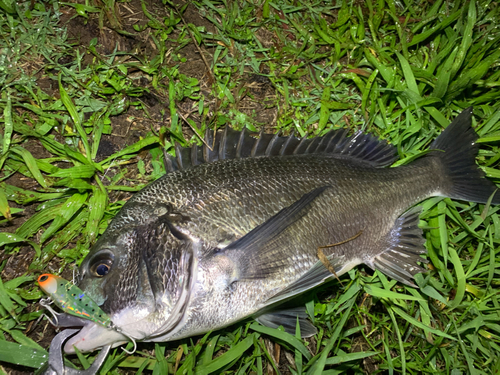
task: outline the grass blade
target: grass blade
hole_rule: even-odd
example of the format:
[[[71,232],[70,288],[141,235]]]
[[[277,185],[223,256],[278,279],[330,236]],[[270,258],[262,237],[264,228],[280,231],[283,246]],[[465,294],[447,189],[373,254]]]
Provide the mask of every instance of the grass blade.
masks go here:
[[[378,352],[368,351],[366,352],[346,353],[332,357],[328,358],[326,361],[326,365],[333,365],[340,364],[346,362],[353,361],[370,357],[381,353]]]
[[[2,188],[4,187],[0,188],[0,214],[4,216],[5,218],[10,220],[12,216],[11,215],[11,210],[8,203],[4,188]]]
[[[263,326],[257,323],[251,323],[250,328],[257,332],[273,337],[285,344],[286,346],[290,346],[295,349],[299,351],[305,358],[309,360],[312,356],[308,350],[300,340],[288,333],[275,329]]]
[[[6,155],[8,153],[12,139],[13,130],[12,109],[11,98],[10,93],[7,93],[7,101],[6,105],[4,109],[4,128],[2,146],[2,155]],[[3,165],[0,165],[0,169],[1,167]]]
[[[62,84],[62,75],[59,75],[59,91],[62,103],[63,103],[71,117],[77,131],[80,136],[80,139],[84,146],[86,156],[91,163],[91,151],[88,143],[87,136],[81,125],[81,119],[79,114],[73,102],[70,97],[67,93]]]
[[[251,334],[241,341],[230,350],[226,352],[220,356],[214,359],[208,364],[201,365],[195,368],[195,373],[200,374],[210,374],[222,368],[228,364],[236,360],[242,356],[245,351],[255,344],[255,340],[258,338],[258,334]]]
[[[434,334],[451,340],[456,340],[453,337],[439,330],[429,327],[427,327],[421,322],[409,315],[400,309],[394,306],[390,308],[400,316],[408,322],[409,322],[414,325],[423,330],[430,330],[428,331]]]
[[[347,320],[350,315],[350,312],[355,302],[355,298],[351,298],[350,300],[346,302],[345,310],[342,317],[338,323],[332,336],[328,341],[319,358],[309,370],[306,374],[313,375],[319,375],[323,373],[326,363],[328,356],[334,345],[336,341],[339,337],[342,330]]]
[[[20,146],[16,146],[11,148],[12,152],[17,154],[22,157],[28,168],[30,172],[39,184],[43,187],[48,187],[45,180],[38,167],[37,163],[35,159],[30,152]]]

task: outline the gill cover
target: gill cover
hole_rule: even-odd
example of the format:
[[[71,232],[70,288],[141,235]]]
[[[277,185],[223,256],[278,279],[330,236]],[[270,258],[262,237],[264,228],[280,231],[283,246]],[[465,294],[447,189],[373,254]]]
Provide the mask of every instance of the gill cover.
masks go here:
[[[199,242],[182,233],[180,229],[173,224],[183,218],[171,214],[147,226],[141,236],[141,240],[137,244],[144,260],[145,267],[154,297],[155,303],[155,310],[144,320],[135,324],[154,322],[144,339],[150,341],[163,341],[183,327],[182,323],[186,317],[185,313],[190,301],[191,293],[197,277],[197,257]]]

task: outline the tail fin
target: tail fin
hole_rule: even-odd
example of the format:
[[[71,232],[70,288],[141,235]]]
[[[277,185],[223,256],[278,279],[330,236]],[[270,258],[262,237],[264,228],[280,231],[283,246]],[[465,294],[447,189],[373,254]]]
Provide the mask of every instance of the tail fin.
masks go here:
[[[429,156],[438,158],[450,183],[447,188],[443,193],[452,198],[476,202],[485,204],[497,188],[493,183],[485,178],[485,174],[477,166],[475,162],[479,147],[476,143],[478,136],[472,127],[472,108],[468,108],[461,113],[440,135],[430,146],[430,149],[439,150],[430,153]],[[500,191],[493,197],[492,204],[500,204]]]

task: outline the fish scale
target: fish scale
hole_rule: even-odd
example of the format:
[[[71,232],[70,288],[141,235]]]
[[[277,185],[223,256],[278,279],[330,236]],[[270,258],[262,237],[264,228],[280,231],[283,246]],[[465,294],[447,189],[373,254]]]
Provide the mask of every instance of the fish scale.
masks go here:
[[[394,177],[386,170],[370,170],[369,174],[361,166],[357,168],[353,165],[345,169],[345,162],[339,165],[339,160],[335,159],[327,160],[318,160],[313,156],[306,156],[300,168],[288,169],[286,160],[261,159],[251,167],[257,169],[261,168],[259,164],[272,164],[273,168],[269,173],[258,177],[258,183],[250,185],[240,184],[236,186],[221,186],[220,191],[231,199],[225,200],[211,200],[201,198],[205,203],[200,209],[194,205],[184,208],[183,213],[194,220],[185,224],[188,230],[195,235],[209,239],[213,227],[222,228],[226,231],[238,231],[234,234],[246,233],[270,217],[299,199],[304,194],[318,187],[331,185],[334,190],[341,183],[344,188],[324,199],[332,202],[351,201],[351,209],[360,204],[371,207],[376,208],[378,199],[375,193],[383,189],[385,193],[392,197],[389,208],[384,202],[386,210],[398,216],[407,208],[435,189],[435,178],[429,179],[428,183],[418,191],[413,190],[414,196],[406,192],[417,182],[422,186],[428,173],[426,167],[418,168],[411,166],[403,174],[400,167]],[[314,167],[321,163],[321,168],[317,176],[310,176],[307,181],[292,177],[306,175],[310,167]],[[360,182],[351,180],[361,174],[369,175],[366,181],[370,181],[371,185],[360,190]],[[279,184],[266,182],[274,176],[279,180]],[[239,200],[247,203],[243,206],[232,203]],[[355,199],[360,194],[364,194],[364,200]],[[342,176],[341,180],[329,176]],[[163,190],[167,189],[169,185],[164,185]],[[331,211],[335,212],[337,208],[333,207]],[[235,168],[242,168],[235,163]],[[214,167],[211,172],[217,173]],[[222,239],[214,238],[214,242]],[[379,183],[374,187],[374,181]],[[250,174],[251,170],[244,170]],[[349,206],[345,206],[349,213]],[[355,218],[351,217],[350,222]]]
[[[395,168],[385,168],[395,161],[396,148],[367,134],[348,135],[346,130],[332,131],[321,138],[305,139],[267,135],[254,138],[248,134],[227,129],[215,135],[207,133],[207,144],[214,144],[213,150],[199,145],[186,150],[176,146],[176,157],[165,161],[169,173],[144,189],[129,200],[110,224],[81,265],[78,286],[101,307],[119,329],[112,331],[95,324],[88,324],[66,344],[65,351],[90,351],[107,344],[116,345],[131,338],[146,341],[167,341],[199,334],[221,328],[250,316],[271,327],[282,325],[293,334],[298,319],[303,336],[311,336],[317,331],[307,319],[304,309],[279,307],[281,303],[343,274],[361,263],[407,285],[414,286],[414,275],[426,270],[418,264],[426,263],[423,233],[418,227],[420,209],[415,204],[431,196],[444,196],[486,204],[496,188],[475,165],[478,138],[471,126],[472,109],[466,109],[429,147],[429,152],[409,164]],[[490,203],[499,204],[500,200],[496,195]]]

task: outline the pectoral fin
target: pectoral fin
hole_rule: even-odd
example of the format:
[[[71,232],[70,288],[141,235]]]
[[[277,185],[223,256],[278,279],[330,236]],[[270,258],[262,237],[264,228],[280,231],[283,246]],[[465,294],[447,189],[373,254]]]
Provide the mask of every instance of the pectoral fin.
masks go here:
[[[293,235],[292,231],[288,232],[291,226],[305,216],[309,211],[311,204],[327,190],[330,186],[325,186],[313,190],[303,196],[298,201],[283,209],[274,216],[248,233],[248,234],[226,247],[220,254],[231,258],[238,266],[237,280],[262,278],[269,277],[283,265],[278,261],[284,251],[281,240],[286,236]]]
[[[303,195],[300,199],[288,207],[284,208],[271,218],[264,223],[258,226],[247,234],[225,248],[226,251],[235,250],[254,250],[260,248],[281,233],[292,224],[303,217],[307,212],[309,205],[325,191],[330,187],[326,186],[315,189],[308,193]]]

